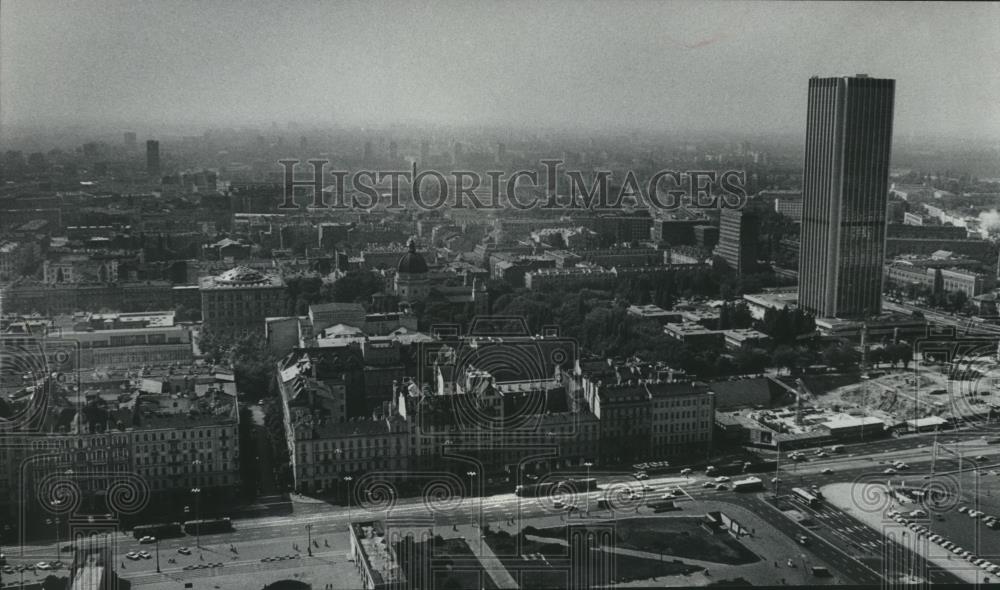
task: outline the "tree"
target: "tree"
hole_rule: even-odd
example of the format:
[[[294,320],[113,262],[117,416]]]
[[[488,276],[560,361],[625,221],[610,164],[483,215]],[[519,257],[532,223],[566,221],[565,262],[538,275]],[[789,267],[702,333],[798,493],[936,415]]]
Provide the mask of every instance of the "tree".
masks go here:
[[[334,302],[344,303],[367,302],[373,294],[380,292],[385,289],[385,281],[379,273],[372,271],[349,271],[342,277],[336,280],[333,285],[332,296]]]
[[[761,349],[745,349],[738,352],[734,356],[734,361],[739,372],[743,374],[760,374],[764,372],[770,363],[771,359],[765,350]]]
[[[776,347],[773,353],[773,360],[775,365],[780,368],[786,368],[790,375],[797,366],[798,357],[795,350],[791,347],[786,345],[781,345]]]

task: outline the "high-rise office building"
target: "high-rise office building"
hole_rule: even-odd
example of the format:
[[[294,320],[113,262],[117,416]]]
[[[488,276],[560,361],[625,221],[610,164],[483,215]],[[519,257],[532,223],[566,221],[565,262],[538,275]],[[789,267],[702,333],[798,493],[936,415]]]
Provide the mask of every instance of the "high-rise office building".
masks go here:
[[[757,244],[759,219],[756,214],[748,211],[726,208],[721,211],[718,235],[718,241],[715,247],[715,254],[725,260],[728,265],[740,275],[754,271],[756,267],[757,255]]]
[[[149,176],[154,177],[160,176],[161,170],[159,146],[159,142],[155,140],[148,140],[146,143],[146,152],[147,172]]]
[[[858,75],[853,77],[813,78],[809,81],[799,277],[799,306],[821,317],[860,318],[880,314],[885,248],[889,164],[891,147],[895,81]]]

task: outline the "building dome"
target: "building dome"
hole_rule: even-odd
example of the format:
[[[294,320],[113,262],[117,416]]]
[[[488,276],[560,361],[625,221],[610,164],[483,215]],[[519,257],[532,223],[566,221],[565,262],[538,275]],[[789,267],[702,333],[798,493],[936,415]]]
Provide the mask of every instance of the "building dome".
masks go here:
[[[229,270],[218,277],[219,282],[234,284],[250,284],[264,282],[268,279],[260,272],[245,266],[240,266]]]
[[[416,252],[416,244],[412,239],[409,243],[409,251],[400,259],[397,270],[400,273],[416,274],[428,272],[428,268],[425,260],[423,256]]]

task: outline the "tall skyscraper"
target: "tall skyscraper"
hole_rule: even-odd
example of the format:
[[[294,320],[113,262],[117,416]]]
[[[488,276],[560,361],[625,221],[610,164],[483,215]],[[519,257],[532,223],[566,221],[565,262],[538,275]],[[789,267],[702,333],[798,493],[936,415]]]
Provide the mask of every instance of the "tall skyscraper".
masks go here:
[[[160,176],[161,170],[159,147],[159,142],[155,140],[148,140],[146,143],[146,152],[147,172],[149,176],[156,177]]]
[[[856,319],[881,313],[888,193],[888,177],[892,136],[895,80],[857,77],[813,78],[809,81],[799,277],[799,306],[819,316]]]
[[[747,211],[727,208],[721,210],[718,240],[714,253],[725,260],[728,265],[739,275],[755,271],[757,256],[757,244],[759,219],[756,214]]]

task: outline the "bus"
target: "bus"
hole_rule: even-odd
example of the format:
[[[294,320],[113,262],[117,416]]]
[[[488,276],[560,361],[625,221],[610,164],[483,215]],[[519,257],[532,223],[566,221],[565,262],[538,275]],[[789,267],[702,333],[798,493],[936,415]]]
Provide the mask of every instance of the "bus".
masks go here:
[[[218,518],[216,519],[207,519],[188,521],[184,521],[184,530],[188,535],[195,534],[209,534],[230,532],[234,529],[230,518]]]
[[[634,464],[632,467],[634,473],[644,473],[648,475],[658,475],[670,473],[675,470],[668,461],[653,461]]]
[[[140,525],[135,526],[132,530],[133,538],[138,539],[148,536],[160,539],[184,536],[180,522],[172,522],[170,523],[163,523]]]
[[[809,506],[818,506],[820,503],[820,499],[808,491],[802,488],[793,488],[792,491],[793,495],[804,502]]]
[[[763,482],[760,478],[754,477],[749,477],[745,479],[734,481],[733,486],[734,491],[740,492],[749,491],[754,491],[763,489]]]

